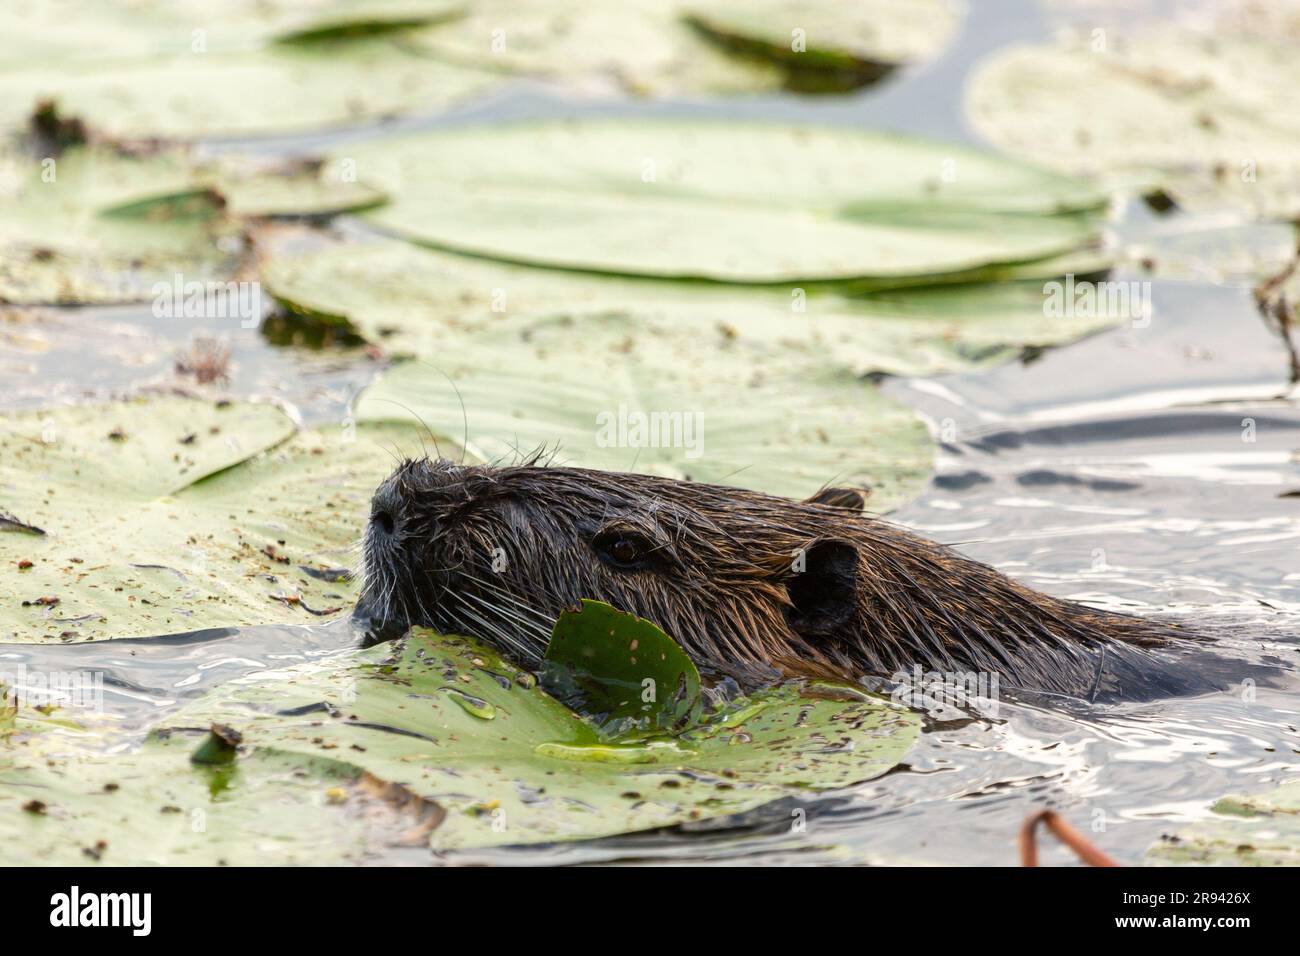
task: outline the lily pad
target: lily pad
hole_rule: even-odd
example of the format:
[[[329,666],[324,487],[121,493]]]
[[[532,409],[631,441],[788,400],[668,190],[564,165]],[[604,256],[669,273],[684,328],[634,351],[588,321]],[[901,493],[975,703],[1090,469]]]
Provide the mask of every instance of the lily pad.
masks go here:
[[[477,0],[462,19],[414,31],[403,42],[449,62],[486,66],[503,72],[562,81],[570,85],[644,95],[757,91],[782,87],[851,88],[873,80],[901,64],[931,57],[947,44],[959,18],[947,0],[866,0],[850,5],[828,0],[802,2],[719,0],[706,6],[650,0],[622,0],[616,3],[578,3],[571,0]],[[818,75],[849,73],[838,85]]]
[[[339,163],[353,163],[358,176],[393,198],[363,216],[376,225],[420,244],[511,262],[592,272],[752,283],[855,280],[885,285],[977,275],[986,268],[1027,263],[1076,250],[1096,236],[1099,193],[1073,179],[949,144],[843,129],[793,127],[755,123],[641,119],[450,128],[348,146],[337,153]]]
[[[856,374],[932,375],[1005,361],[1025,349],[1069,342],[1114,323],[1101,317],[1044,317],[1043,281],[1068,272],[1083,276],[1105,267],[1105,259],[1085,255],[1044,264],[1041,278],[939,287],[895,290],[868,296],[848,295],[838,288],[758,288],[571,274],[491,262],[420,248],[392,240],[359,245],[338,245],[307,254],[272,252],[262,269],[263,284],[290,312],[345,326],[393,353],[425,357],[442,364],[470,337],[531,337],[543,328],[575,322],[586,345],[602,340],[621,362],[628,359],[628,339],[681,342],[683,349],[715,348],[726,354],[746,353],[757,364],[837,366]]]
[[[438,366],[414,361],[399,366],[362,394],[357,403],[358,422],[424,423],[437,436],[448,436],[481,461],[510,461],[535,449],[551,449],[557,464],[641,473],[744,487],[797,498],[807,497],[833,479],[873,489],[872,508],[888,508],[915,494],[930,475],[932,448],[928,433],[912,411],[885,397],[878,389],[846,372],[803,368],[790,375],[778,369],[758,373],[745,361],[638,339],[636,360],[612,364],[608,352],[584,343],[581,328],[566,327],[551,344],[535,343],[503,353],[486,341],[440,358]],[[653,413],[679,416],[681,433],[624,440],[619,421]],[[640,333],[634,322],[622,320],[625,337]],[[563,356],[561,361],[538,361],[543,356]]]
[[[500,81],[494,74],[440,64],[399,49],[388,38],[365,38],[306,44],[276,44],[262,48],[229,52],[190,53],[24,64],[0,69],[0,83],[7,93],[0,107],[0,126],[19,127],[38,102],[54,99],[63,115],[77,116],[107,136],[131,139],[159,137],[186,141],[205,137],[265,135],[318,130],[388,117],[405,112],[440,110],[482,92]]]
[[[1211,808],[1216,817],[1194,824],[1177,835],[1167,835],[1149,850],[1148,856],[1155,862],[1163,864],[1290,866],[1300,865],[1300,781],[1292,780],[1271,792],[1252,796],[1228,796],[1216,802]]]
[[[802,0],[725,0],[721,2],[686,6],[680,15],[691,26],[725,48],[782,65],[792,74],[786,85],[813,92],[849,89],[883,78],[900,65],[928,59],[948,44],[960,20],[960,10],[948,0],[873,0],[848,5],[830,0],[809,3]]]
[[[296,434],[292,421],[272,406],[157,399],[98,407],[79,406],[5,416],[0,434],[0,509],[46,534],[0,533],[0,567],[6,599],[0,609],[0,633],[5,640],[27,642],[64,638],[83,640],[171,633],[201,628],[282,622],[313,623],[350,609],[355,593],[346,570],[364,524],[371,492],[392,467],[394,448],[419,449],[419,430],[407,427],[346,427]]]
[[[0,149],[0,198],[6,213],[0,220],[0,301],[20,304],[125,302],[151,298],[154,282],[171,284],[176,273],[195,279],[218,278],[230,272],[238,245],[231,222],[223,217],[214,197],[194,181],[193,172],[182,157],[169,153],[145,157],[127,156],[109,148],[71,149],[56,160],[23,156],[12,150]]]
[[[362,182],[344,179],[310,162],[275,166],[257,165],[237,157],[225,157],[215,170],[196,170],[196,178],[211,185],[224,201],[227,214],[239,217],[317,217],[357,211],[379,205],[386,200],[384,194]]]
[[[435,850],[593,838],[740,812],[779,799],[844,787],[877,776],[894,766],[915,740],[920,726],[916,716],[866,694],[848,702],[804,695],[799,685],[784,686],[731,704],[683,735],[630,742],[609,741],[481,642],[416,629],[394,646],[381,646],[227,685],[176,715],[171,724],[188,727],[222,720],[237,728],[249,752],[294,753],[343,761],[445,808],[448,816],[429,836]],[[464,694],[491,705],[490,718],[468,710],[457,701]]]
[[[1300,117],[1293,105],[1295,87],[1300,84],[1300,65],[1294,55],[1296,36],[1226,27],[1209,32],[1159,27],[1097,47],[1097,37],[1068,36],[1057,44],[1020,47],[998,53],[974,73],[967,94],[967,111],[976,129],[998,147],[1065,172],[1092,176],[1111,187],[1165,191],[1181,205],[1195,207],[1233,205],[1259,216],[1300,219],[1300,162],[1294,146],[1300,135]]]
[[[345,35],[362,35],[457,17],[464,7],[454,0],[224,0],[220,17],[214,17],[209,0],[133,0],[129,3],[106,3],[95,0],[15,0],[0,7],[0,61],[7,65],[33,62],[99,60],[123,57],[244,50],[273,42],[300,42]]]
[[[596,717],[602,736],[619,736],[635,732],[678,730],[693,717],[700,703],[700,676],[692,661],[679,646],[652,622],[620,611],[603,602],[584,600],[580,610],[563,612],[555,624],[547,649],[541,678],[544,689],[573,709]]]
[[[424,845],[444,814],[438,805],[368,776],[354,765],[328,758],[260,749],[222,767],[198,767],[187,759],[196,742],[182,733],[150,739],[140,750],[110,755],[87,749],[88,742],[43,728],[41,737],[15,736],[0,742],[0,864],[17,865],[45,864],[79,866],[98,860],[108,865],[281,865],[363,863],[392,846]]]

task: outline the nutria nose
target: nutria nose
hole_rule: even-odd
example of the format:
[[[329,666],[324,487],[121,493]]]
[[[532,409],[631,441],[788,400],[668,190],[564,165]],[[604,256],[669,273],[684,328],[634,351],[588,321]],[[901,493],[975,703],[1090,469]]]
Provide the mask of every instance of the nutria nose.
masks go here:
[[[398,533],[404,525],[405,511],[401,497],[392,487],[385,486],[380,488],[373,498],[370,518],[371,524],[377,534],[386,537],[390,537]]]
[[[391,535],[395,533],[396,527],[396,522],[390,511],[382,509],[378,509],[372,513],[371,520],[385,535]]]

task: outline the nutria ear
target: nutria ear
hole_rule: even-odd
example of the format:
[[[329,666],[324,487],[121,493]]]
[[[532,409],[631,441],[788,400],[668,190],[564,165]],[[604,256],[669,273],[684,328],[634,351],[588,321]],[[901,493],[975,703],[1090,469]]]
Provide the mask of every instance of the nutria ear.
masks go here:
[[[870,493],[870,489],[866,489],[839,487],[828,487],[822,489],[807,499],[805,503],[811,503],[843,508],[859,512],[865,510],[866,498]]]
[[[790,627],[798,633],[810,636],[829,635],[850,622],[856,610],[859,561],[857,549],[851,542],[840,539],[819,539],[797,554],[786,587],[792,606],[785,612]]]

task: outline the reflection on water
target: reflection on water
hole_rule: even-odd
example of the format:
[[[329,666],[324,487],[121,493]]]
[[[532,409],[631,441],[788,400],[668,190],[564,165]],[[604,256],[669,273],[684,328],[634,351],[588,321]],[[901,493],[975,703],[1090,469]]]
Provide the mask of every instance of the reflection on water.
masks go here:
[[[1230,653],[1248,660],[1294,662],[1300,649],[1300,497],[1284,495],[1300,490],[1300,412],[1287,400],[1287,352],[1258,318],[1245,276],[1223,283],[1153,280],[1151,320],[991,371],[886,385],[892,395],[915,406],[943,440],[936,477],[923,497],[891,517],[1053,594],[1196,622]],[[586,844],[480,852],[455,859],[524,863],[613,861],[1014,863],[1016,830],[1033,808],[1054,805],[1115,858],[1134,863],[1160,834],[1207,815],[1210,803],[1225,792],[1263,792],[1300,768],[1300,691],[1289,687],[1096,708],[1003,698],[995,719],[932,721],[903,767],[852,792],[805,803],[783,802],[735,818]],[[105,706],[122,729],[138,732],[219,682],[344,651],[359,637],[345,621],[316,627],[262,627],[82,646],[0,646],[0,669],[104,671]],[[967,139],[960,112],[961,84],[973,61],[997,46],[1043,36],[1044,20],[1032,2],[1007,2],[974,9],[955,48],[938,62],[890,79],[879,89],[833,102],[768,96],[717,104],[577,105],[525,91],[462,113],[456,120],[608,113],[688,112],[845,122]],[[0,388],[0,402],[10,408],[80,394],[87,388],[110,391],[166,371],[173,350],[195,329],[160,325],[143,308],[66,313],[63,322],[96,325],[95,350],[55,347],[34,376]],[[236,335],[233,392],[276,391],[299,406],[307,423],[336,419],[375,367],[361,352],[324,360],[271,350],[252,332]],[[270,151],[320,149],[349,134],[260,144]],[[1045,864],[1070,862],[1066,851],[1048,845]],[[428,855],[404,849],[394,860],[418,863]],[[806,830],[791,827],[794,811],[807,811]]]

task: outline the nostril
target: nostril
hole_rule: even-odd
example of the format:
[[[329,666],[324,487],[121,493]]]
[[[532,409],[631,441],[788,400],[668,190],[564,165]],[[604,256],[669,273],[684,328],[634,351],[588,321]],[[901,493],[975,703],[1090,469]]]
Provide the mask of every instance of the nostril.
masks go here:
[[[379,526],[385,534],[390,535],[394,533],[395,529],[395,522],[391,513],[386,510],[378,510],[372,514],[372,521]]]

